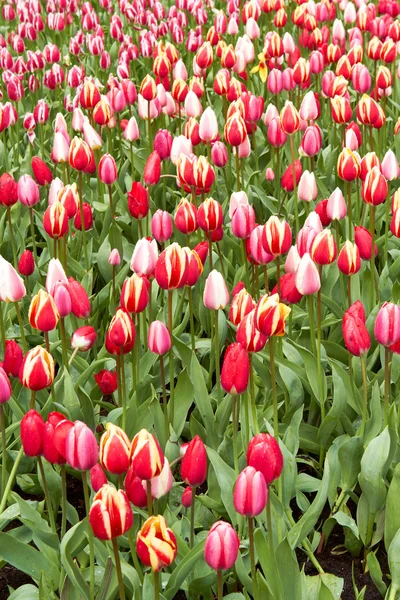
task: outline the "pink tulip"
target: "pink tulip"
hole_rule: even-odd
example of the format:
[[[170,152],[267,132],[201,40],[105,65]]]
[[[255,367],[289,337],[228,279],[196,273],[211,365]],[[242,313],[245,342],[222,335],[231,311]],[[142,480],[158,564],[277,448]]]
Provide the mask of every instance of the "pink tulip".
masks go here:
[[[110,154],[104,154],[101,158],[98,164],[98,175],[100,179],[104,184],[108,186],[114,184],[118,176],[117,168],[115,160]]]
[[[296,272],[295,285],[301,295],[312,295],[320,289],[321,285],[320,278],[317,266],[312,260],[309,253],[306,252],[301,259]]]
[[[336,188],[329,197],[326,209],[327,216],[332,220],[341,220],[346,216],[347,212],[346,202],[340,189]]]
[[[166,457],[164,457],[164,464],[161,472],[159,476],[154,477],[150,480],[151,484],[151,492],[152,498],[158,499],[167,494],[171,489],[174,481],[170,465]]]
[[[161,356],[170,350],[171,346],[171,340],[169,332],[166,326],[160,321],[153,321],[150,325],[148,333],[148,346],[150,351]]]
[[[319,113],[317,103],[315,97],[314,92],[311,91],[307,92],[302,101],[299,112],[301,119],[308,121],[312,120],[313,121],[317,119]]]
[[[232,234],[241,239],[245,239],[249,237],[251,233],[255,226],[255,213],[254,209],[251,205],[247,204],[248,205],[239,205],[235,211],[232,217]]]
[[[168,212],[158,209],[153,215],[151,224],[152,234],[156,241],[160,243],[164,243],[170,239],[172,235],[173,229],[172,217]]]
[[[57,259],[52,258],[49,263],[48,268],[46,279],[46,285],[45,283],[46,290],[49,294],[53,295],[56,284],[60,282],[68,285],[68,279],[62,266],[61,262]]]
[[[149,275],[153,274],[157,262],[158,256],[157,244],[155,240],[150,242],[147,238],[143,238],[136,243],[130,264],[131,270],[135,272],[139,275]]]
[[[22,279],[12,265],[0,255],[0,300],[7,302],[19,302],[26,294],[26,290]]]
[[[86,424],[80,421],[76,421],[73,426],[69,431],[66,437],[65,444],[65,457],[70,466],[76,470],[85,471],[89,470],[97,464],[99,454],[97,441],[93,433]]]
[[[131,142],[136,141],[139,137],[139,130],[137,122],[134,116],[132,116],[129,120],[124,131],[123,137],[128,141]]]
[[[227,148],[223,142],[218,141],[213,144],[211,151],[211,159],[215,166],[222,168],[226,166],[228,162],[228,152]]]
[[[234,192],[231,194],[229,206],[229,217],[232,219],[235,212],[240,205],[249,205],[249,203],[247,195],[244,191],[240,191],[238,192]]]
[[[194,91],[190,90],[187,95],[185,99],[184,106],[187,117],[192,117],[197,118],[202,114],[203,110],[200,100]]]
[[[181,154],[183,154],[187,156],[191,155],[193,150],[191,141],[184,136],[182,135],[174,138],[172,144],[170,157],[173,164],[176,166]]]
[[[208,106],[201,117],[199,127],[199,135],[201,140],[206,143],[211,141],[215,139],[218,135],[218,124],[216,116],[214,110],[209,106]]]
[[[392,181],[398,178],[399,174],[399,165],[396,156],[392,150],[388,150],[385,155],[382,161],[381,166],[381,171],[384,176],[388,181]]]
[[[48,203],[50,207],[58,198],[58,194],[61,189],[63,189],[64,185],[62,181],[62,180],[57,177],[52,180],[52,181],[50,185],[48,199]]]
[[[298,246],[292,246],[289,251],[286,258],[285,263],[284,270],[285,268],[285,273],[295,274],[300,263],[301,259],[298,252],[297,247]]]
[[[69,154],[69,144],[61,132],[57,132],[54,134],[53,149],[52,147],[51,157],[54,162],[59,163],[63,163],[68,162]]]
[[[12,388],[8,377],[6,373],[2,367],[0,367],[0,405],[6,403],[10,398],[12,394]]]
[[[234,488],[233,499],[235,508],[238,513],[245,516],[252,517],[256,516],[264,510],[268,497],[268,492],[266,482],[263,474],[252,466],[248,466],[242,471],[238,477]]]
[[[211,310],[216,310],[225,308],[229,302],[230,296],[224,279],[221,273],[214,269],[208,276],[205,285],[203,297],[204,305]]]
[[[227,570],[233,567],[236,561],[239,551],[240,541],[236,532],[230,524],[223,521],[217,521],[211,528],[207,536],[204,548],[204,558],[208,565],[215,570]]]
[[[318,191],[315,176],[313,172],[310,173],[307,169],[302,174],[299,182],[297,191],[299,199],[304,201],[309,202],[316,199],[318,195]]]
[[[113,266],[119,266],[121,262],[121,258],[118,249],[114,248],[110,253],[109,257],[108,258],[108,263]]]
[[[377,342],[387,347],[398,342],[400,339],[400,306],[389,302],[385,302],[380,309],[377,315],[374,326],[374,334]]]
[[[18,198],[22,204],[28,207],[32,207],[39,202],[40,198],[40,194],[39,187],[32,177],[26,174],[20,177],[18,181]]]

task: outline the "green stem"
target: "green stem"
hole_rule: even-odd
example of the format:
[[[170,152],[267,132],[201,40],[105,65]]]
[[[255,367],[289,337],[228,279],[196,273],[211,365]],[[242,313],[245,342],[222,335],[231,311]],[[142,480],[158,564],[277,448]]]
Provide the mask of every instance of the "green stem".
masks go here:
[[[21,314],[18,302],[14,302],[17,318],[19,326],[24,353],[26,353],[28,349],[27,341],[25,336],[24,327],[24,326]]]
[[[126,391],[125,370],[125,366],[124,355],[120,355],[121,376],[122,390],[122,410],[123,408],[122,417],[122,428],[125,432],[126,428],[126,418],[127,406]]]
[[[239,473],[238,458],[237,441],[238,421],[238,413],[237,396],[232,394],[232,416],[233,436],[232,434],[233,447],[234,467],[236,475],[240,474]]]
[[[70,367],[79,350],[79,348],[75,348],[68,362],[68,364]]]
[[[113,265],[112,268],[112,313],[115,313],[116,307],[116,294],[115,275],[115,265]]]
[[[56,525],[52,506],[46,478],[41,457],[42,456],[38,456],[37,461],[41,476],[44,494],[49,518],[52,531],[56,534]]]
[[[219,339],[218,322],[219,312],[217,309],[215,312],[215,321],[214,319],[215,327],[215,363],[216,377],[217,397],[218,405],[220,404],[221,398],[221,391],[220,370],[220,366],[219,343]]]
[[[169,420],[168,415],[167,396],[166,392],[165,373],[164,359],[162,355],[160,355],[160,369],[162,386],[163,404],[164,423],[166,444],[169,438]]]
[[[321,291],[319,288],[317,298],[317,371],[319,390],[320,401],[321,419],[321,424],[325,417],[325,405],[323,397],[323,385],[322,374],[321,351],[321,315],[322,311],[321,306]],[[320,466],[322,467],[324,459],[325,448],[321,444],[320,451]],[[312,300],[311,296],[308,297]]]
[[[90,600],[94,600],[95,580],[94,548],[94,544],[93,531],[89,523],[88,526],[88,536],[89,546],[90,568]],[[87,475],[86,471],[83,471],[82,474],[83,490],[84,494],[85,505],[87,517],[89,518],[90,509],[90,505],[89,490],[87,479]]]
[[[10,491],[13,486],[16,474],[18,467],[23,455],[23,448],[21,447],[13,465],[13,467],[8,479],[6,487],[4,491],[2,489],[2,497],[0,507],[0,514],[3,513],[7,503],[7,498]]]
[[[151,515],[152,517],[153,511],[153,502],[151,490],[151,480],[147,480],[146,483],[147,504],[149,518]]]
[[[159,600],[160,594],[160,575],[159,571],[154,571],[154,600]]]
[[[67,343],[65,326],[65,322],[64,318],[60,318],[59,325],[60,323],[60,331],[62,343],[62,349],[63,363],[65,368],[69,371],[68,352],[67,347]]]
[[[191,342],[192,352],[195,352],[195,342],[194,325],[193,304],[192,292],[192,288],[190,287],[189,286],[188,291],[189,310],[190,316],[190,326]]]
[[[83,188],[82,171],[79,171],[79,192],[80,200],[79,204],[81,221],[81,230],[82,234],[84,251],[86,270],[88,273],[89,269],[89,263],[87,247],[86,236],[86,232],[84,222],[83,199]]]
[[[218,570],[217,573],[217,598],[218,600],[222,600],[223,596],[223,574],[221,570]]]
[[[11,208],[9,205],[7,208],[7,214],[9,226],[10,237],[12,249],[14,265],[15,268],[17,268],[18,262],[16,248],[15,240],[14,236],[13,229],[11,214]]]
[[[389,406],[390,394],[390,351],[388,347],[385,347],[385,359],[384,372],[385,382],[384,413],[384,425],[386,426],[388,423]]]
[[[299,216],[298,212],[297,191],[297,185],[295,165],[295,157],[294,144],[293,135],[289,135],[290,143],[292,163],[293,175],[293,187],[294,185],[293,196],[295,213],[296,231],[299,232]]]
[[[365,356],[363,353],[360,357],[362,374],[363,384],[363,402],[362,425],[362,434],[364,435],[365,433],[367,417],[367,403],[368,399],[367,390],[367,380],[366,363]]]
[[[253,424],[253,435],[258,434],[259,432],[256,404],[255,403],[255,397],[254,374],[254,370],[252,358],[252,353],[249,353],[250,371],[250,392],[251,408]]]
[[[387,263],[388,257],[388,242],[389,232],[390,210],[390,192],[389,190],[388,195],[388,196],[386,200],[385,223],[385,233],[384,254],[384,265],[388,264]],[[372,252],[374,255],[374,249],[372,246]]]
[[[314,304],[313,300],[314,300],[312,295],[308,295],[307,298],[308,309],[309,317],[310,339],[311,350],[314,355],[316,355],[315,329],[314,324]]]
[[[271,375],[271,386],[273,401],[274,426],[274,436],[277,442],[279,438],[278,425],[279,422],[278,417],[278,408],[277,395],[275,373],[274,348],[274,337],[272,336],[269,340],[270,369]]]
[[[375,256],[374,249],[375,241],[374,243],[375,237],[375,206],[370,205],[370,220],[371,244],[371,257],[370,261],[371,281],[371,312],[375,306],[376,301],[375,290]]]
[[[258,600],[258,590],[256,574],[255,549],[254,551],[254,524],[253,517],[248,517],[249,542],[250,560],[251,568],[251,572],[253,587],[253,595],[256,600]]]
[[[37,250],[35,234],[34,215],[34,209],[32,208],[31,207],[29,211],[30,215],[30,225],[32,241],[32,245],[35,263],[37,264],[38,259],[37,254]]]
[[[397,593],[399,588],[392,583],[390,587],[390,592],[388,598],[388,600],[396,600]]]
[[[172,290],[168,290],[168,327],[170,335],[171,341],[171,347],[169,351],[169,360],[170,382],[170,421],[173,426],[174,420],[174,369],[173,346],[172,348],[173,340],[172,332],[173,328],[172,324],[173,322],[172,307]]]
[[[67,519],[67,497],[66,474],[66,470],[65,465],[61,465],[61,472],[62,488],[61,509],[62,513],[61,532],[61,540],[66,533]]]
[[[125,595],[125,590],[123,582],[121,566],[118,547],[117,540],[116,538],[113,538],[112,541],[113,550],[114,554],[115,564],[117,575],[119,590],[119,600],[125,600],[126,596]]]
[[[242,238],[242,250],[243,260],[244,272],[244,276],[246,287],[246,288],[249,292],[250,289],[249,279],[248,268],[248,261],[246,244],[246,240]]]
[[[240,162],[238,149],[237,147],[235,152],[236,168],[236,177],[237,191],[240,191]]]
[[[138,574],[141,583],[143,583],[143,573],[138,559],[134,540],[133,538],[131,528],[128,532],[128,538],[130,550],[134,566],[135,569]]]
[[[196,491],[196,487],[192,486],[191,512],[190,517],[190,548],[193,548],[194,544],[195,526],[195,509]]]
[[[271,552],[274,552],[274,547],[273,532],[272,527],[271,506],[271,500],[269,492],[266,507],[266,519],[268,532],[268,536],[270,549]]]
[[[6,489],[7,473],[7,457],[6,436],[5,419],[4,408],[2,404],[0,406],[0,423],[1,429],[2,451],[2,464],[1,485],[1,489],[2,495]]]

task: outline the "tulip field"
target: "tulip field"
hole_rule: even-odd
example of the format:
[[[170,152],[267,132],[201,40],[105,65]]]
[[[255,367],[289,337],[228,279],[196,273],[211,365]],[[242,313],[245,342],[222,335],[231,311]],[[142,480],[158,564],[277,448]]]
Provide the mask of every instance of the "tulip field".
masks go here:
[[[1,0],[0,27],[0,600],[357,600],[400,600],[400,0]]]

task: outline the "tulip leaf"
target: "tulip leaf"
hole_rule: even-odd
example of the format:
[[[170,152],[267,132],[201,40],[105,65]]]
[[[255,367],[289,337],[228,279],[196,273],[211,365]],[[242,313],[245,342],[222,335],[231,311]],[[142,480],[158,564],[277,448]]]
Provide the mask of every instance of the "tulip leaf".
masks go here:
[[[89,588],[84,579],[80,570],[75,561],[75,557],[87,544],[86,534],[89,526],[86,518],[70,529],[64,536],[61,542],[60,550],[61,554],[61,560],[66,573],[75,587],[77,587],[85,600],[90,600]]]
[[[204,560],[204,551],[205,539],[195,546],[181,561],[174,569],[169,579],[163,594],[166,600],[172,600],[179,589],[195,565],[200,560]]]
[[[44,573],[47,581],[53,590],[57,588],[59,575],[57,566],[41,553],[33,547],[19,541],[7,533],[0,532],[0,559],[6,561],[17,569],[32,577],[35,581],[39,581],[41,577],[41,573]]]
[[[400,491],[400,462],[396,467],[394,471],[392,480],[390,484],[387,496],[386,503],[385,528],[384,538],[386,550],[388,549],[395,535],[400,528],[400,507],[399,503]]]
[[[332,368],[333,394],[333,402],[330,409],[324,418],[319,428],[317,439],[323,447],[327,447],[328,440],[340,420],[341,414],[345,410],[348,399],[348,395],[344,383],[343,376],[343,369],[337,365],[332,360],[331,364]]]
[[[359,477],[360,486],[367,500],[371,512],[375,513],[383,506],[386,498],[386,485],[383,479],[386,473],[384,471],[390,449],[390,435],[387,427],[383,432],[369,443],[361,460],[361,471]]]
[[[388,550],[388,560],[392,581],[392,587],[398,591],[400,588],[400,528],[393,538]],[[391,597],[395,598],[395,595]]]
[[[237,518],[236,511],[233,502],[233,491],[236,479],[236,475],[234,470],[230,466],[226,464],[217,452],[211,448],[207,447],[207,455],[213,467],[221,492],[221,498],[224,505],[234,526],[237,524]]]
[[[9,596],[9,600],[39,600],[39,591],[33,584],[27,584],[20,587],[16,590]]]
[[[190,371],[192,384],[193,384],[195,400],[207,432],[207,442],[213,449],[216,445],[216,439],[214,427],[214,415],[212,410],[208,391],[206,385],[201,367],[194,353],[192,357]]]

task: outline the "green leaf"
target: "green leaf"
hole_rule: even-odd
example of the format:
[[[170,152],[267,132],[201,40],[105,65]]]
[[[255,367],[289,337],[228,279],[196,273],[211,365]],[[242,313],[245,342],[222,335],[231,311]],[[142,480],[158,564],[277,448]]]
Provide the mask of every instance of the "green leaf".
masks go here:
[[[400,528],[400,505],[399,501],[400,495],[400,462],[396,467],[389,488],[386,501],[385,527],[384,538],[386,550],[388,549],[396,533]]]
[[[369,552],[367,556],[367,565],[372,579],[375,585],[378,589],[383,598],[387,591],[387,587],[383,581],[382,572],[379,562],[374,552]]]
[[[30,584],[27,584],[20,587],[16,590],[9,596],[9,600],[38,600],[39,596],[39,590],[34,586]]]
[[[207,447],[207,455],[213,467],[221,492],[221,499],[228,513],[232,523],[235,526],[237,522],[237,516],[233,501],[233,490],[236,479],[236,475],[234,470],[230,466],[226,464],[217,452],[211,448]]]
[[[172,600],[191,571],[196,563],[200,560],[204,560],[204,551],[205,539],[195,546],[181,561],[178,566],[175,567],[169,579],[163,594],[166,600]]]
[[[370,442],[365,451],[361,461],[361,472],[359,476],[359,481],[362,491],[365,495],[371,512],[376,513],[384,504],[387,492],[386,485],[383,479],[385,475],[384,469],[390,449],[390,436],[387,426],[382,433],[376,438]]]
[[[195,402],[198,408],[207,432],[207,443],[213,448],[215,448],[217,442],[214,427],[214,416],[211,405],[210,399],[206,385],[201,367],[194,353],[191,362],[191,366],[190,370],[191,374],[191,379],[194,389]]]
[[[257,555],[266,580],[275,600],[284,600],[284,594],[282,582],[279,574],[277,562],[277,557],[274,552],[270,547],[260,529],[256,529],[254,536],[254,539]],[[295,596],[292,600],[296,600]]]
[[[318,440],[323,447],[327,447],[328,439],[335,429],[340,420],[343,411],[345,410],[348,398],[342,375],[343,375],[343,369],[337,366],[334,361],[331,362],[332,370],[333,394],[333,402],[330,409],[324,418],[319,428],[318,435]]]
[[[53,590],[57,588],[59,575],[57,566],[36,549],[26,544],[22,543],[8,534],[0,532],[0,558],[31,577],[35,580],[39,582],[42,572],[44,573],[48,582]]]
[[[396,590],[400,590],[400,529],[399,529],[393,539],[389,547],[388,552],[388,560],[392,581],[392,587]],[[395,598],[395,595],[388,597]]]
[[[84,579],[80,570],[74,561],[75,557],[87,544],[86,534],[89,526],[87,519],[84,519],[68,531],[63,538],[60,546],[61,560],[64,568],[73,585],[79,589],[83,597],[87,600],[90,598],[89,592],[89,588]]]
[[[301,600],[301,585],[300,572],[295,553],[288,543],[287,539],[284,539],[279,545],[276,551],[276,560],[283,588],[283,596],[284,600]]]

